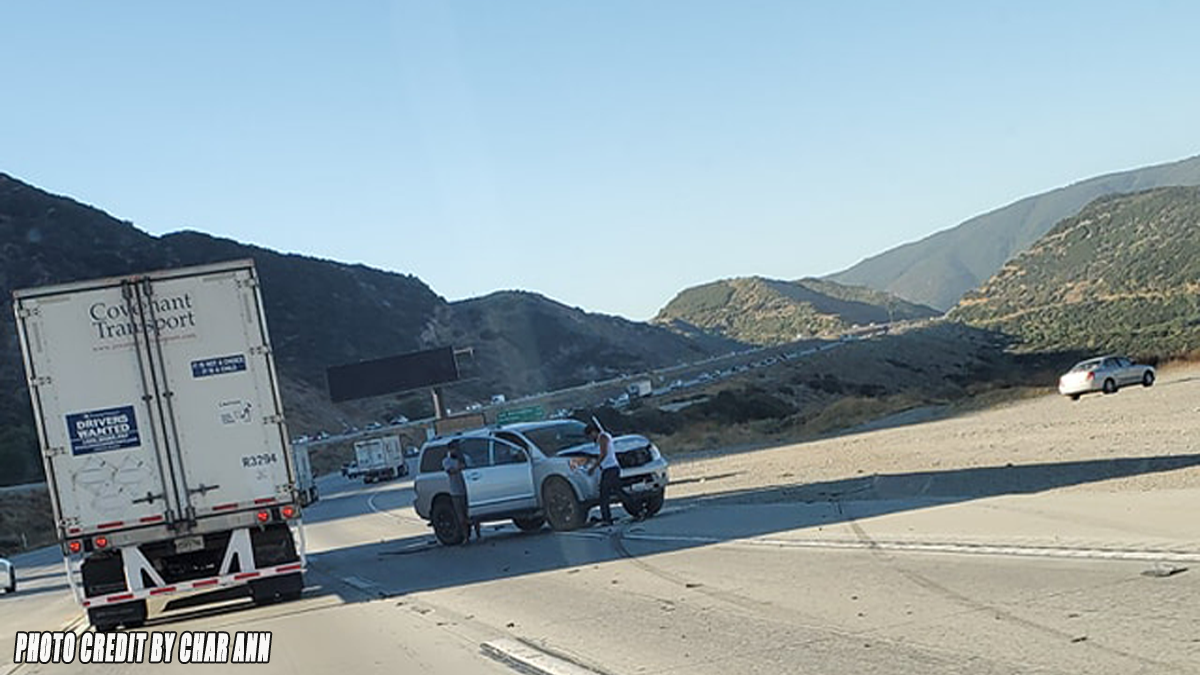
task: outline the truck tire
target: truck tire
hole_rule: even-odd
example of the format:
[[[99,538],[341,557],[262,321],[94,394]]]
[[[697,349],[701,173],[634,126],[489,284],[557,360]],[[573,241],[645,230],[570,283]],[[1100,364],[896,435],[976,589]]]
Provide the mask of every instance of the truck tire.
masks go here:
[[[88,616],[89,622],[94,628],[96,632],[112,632],[119,626],[123,625],[128,629],[138,628],[144,625],[147,615],[147,607],[145,599],[133,602],[102,606],[88,609]]]
[[[299,572],[276,576],[250,582],[250,591],[254,604],[258,606],[269,605],[278,602],[294,601],[300,599],[304,586],[302,573]]]
[[[583,523],[585,515],[582,506],[579,502],[573,489],[567,481],[558,477],[551,477],[542,486],[542,501],[547,520],[553,530],[558,531],[567,531],[579,528]]]
[[[539,530],[545,525],[546,519],[541,516],[533,516],[531,517],[522,517],[513,519],[514,524],[521,530],[525,532],[534,532]]]
[[[125,592],[127,588],[122,560],[119,554],[113,551],[101,553],[95,553],[84,560],[81,567],[82,579],[85,597],[91,597],[102,596]]]
[[[462,528],[452,502],[448,496],[443,495],[435,499],[431,512],[430,519],[436,537],[441,544],[449,546],[464,544],[466,534]]]
[[[297,562],[299,558],[290,528],[285,523],[272,523],[261,529],[251,529],[251,538],[254,560],[258,567],[263,568]]]

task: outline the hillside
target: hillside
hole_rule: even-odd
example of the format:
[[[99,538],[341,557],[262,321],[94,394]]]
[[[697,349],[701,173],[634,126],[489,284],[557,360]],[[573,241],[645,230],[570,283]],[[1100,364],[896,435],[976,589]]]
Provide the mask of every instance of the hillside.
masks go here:
[[[1200,185],[1200,160],[1200,156],[1180,161],[1096,177],[1025,199],[966,221],[957,226],[866,259],[846,270],[829,276],[831,280],[889,291],[908,300],[944,310],[953,306],[962,295],[993,275],[1008,260],[1034,243],[1062,219],[1075,215],[1085,205],[1099,197],[1160,187]]]
[[[953,319],[1019,336],[1027,350],[1071,348],[1093,351],[1120,351],[1145,356],[1176,356],[1200,349],[1200,209],[1200,187],[1176,187],[1098,199],[1074,217],[1064,220],[1024,253],[1009,262],[981,288],[966,295],[949,316]]]
[[[569,309],[533,294],[499,294],[460,303],[449,303],[416,277],[273,251],[190,231],[154,237],[99,210],[40,190],[0,173],[0,291],[5,299],[0,323],[0,467],[0,485],[36,478],[40,471],[10,300],[13,289],[241,258],[254,258],[260,272],[265,306],[291,430],[297,435],[399,413],[404,405],[429,406],[427,393],[334,406],[325,391],[327,367],[438,346],[473,347],[476,359],[469,380],[445,388],[449,403],[476,400],[493,392],[520,393],[596,379],[707,356],[729,348],[729,343],[692,340],[662,328]]]
[[[812,278],[789,281],[751,277],[718,281],[683,290],[654,317],[653,323],[671,326],[680,331],[695,329],[748,343],[762,345],[779,344],[805,337],[835,334],[857,325],[931,317],[937,315],[937,311],[901,300],[886,293],[863,287],[855,287]]]

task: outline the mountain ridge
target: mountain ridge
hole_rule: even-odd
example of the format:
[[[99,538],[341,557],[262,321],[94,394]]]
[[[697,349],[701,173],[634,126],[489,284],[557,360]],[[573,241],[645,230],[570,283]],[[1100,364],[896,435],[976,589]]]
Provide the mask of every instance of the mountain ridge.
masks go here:
[[[967,292],[987,280],[1009,259],[1032,244],[1064,218],[1071,216],[1098,197],[1174,185],[1200,185],[1200,154],[1177,161],[1100,175],[1018,200],[1007,205],[968,219],[954,226],[869,257],[844,270],[824,277],[831,280],[889,291],[905,299],[947,311]]]
[[[440,346],[473,347],[476,359],[468,379],[445,388],[447,404],[460,407],[493,393],[520,394],[689,361],[727,351],[732,342],[692,340],[663,328],[570,308],[535,293],[499,294],[450,303],[415,276],[294,254],[286,254],[189,229],[155,237],[99,209],[44,191],[0,172],[0,286],[9,318],[0,323],[0,461],[8,469],[0,483],[36,479],[41,470],[11,305],[11,290],[244,258],[254,258],[262,284],[262,295],[291,432],[300,434],[399,413],[431,414],[428,396],[400,395],[354,404],[334,405],[327,399],[325,376],[326,368]]]
[[[1080,349],[1124,352],[1151,358],[1185,357],[1200,348],[1200,228],[1200,187],[1168,187],[1098,198],[1073,217],[1064,219],[1031,247],[1008,262],[981,287],[965,295],[947,318],[985,329],[1000,330],[1018,337],[1024,350]]]
[[[836,334],[858,325],[889,323],[894,320],[929,318],[938,314],[936,310],[907,302],[883,292],[863,287],[848,286],[824,279],[810,278],[788,281],[753,276],[720,280],[685,289],[675,296],[651,321],[660,325],[674,326],[676,330],[698,330],[717,336],[760,345],[780,344],[807,337]]]

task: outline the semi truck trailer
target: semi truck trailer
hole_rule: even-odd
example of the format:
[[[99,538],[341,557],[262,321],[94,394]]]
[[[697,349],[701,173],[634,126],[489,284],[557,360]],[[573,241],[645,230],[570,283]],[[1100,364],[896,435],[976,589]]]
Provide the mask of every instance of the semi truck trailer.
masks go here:
[[[242,586],[258,605],[301,596],[305,563],[300,500],[257,274],[252,260],[237,261],[14,291],[13,305],[39,442],[52,500],[55,523],[71,588],[97,631],[137,627],[146,621],[148,598]]]

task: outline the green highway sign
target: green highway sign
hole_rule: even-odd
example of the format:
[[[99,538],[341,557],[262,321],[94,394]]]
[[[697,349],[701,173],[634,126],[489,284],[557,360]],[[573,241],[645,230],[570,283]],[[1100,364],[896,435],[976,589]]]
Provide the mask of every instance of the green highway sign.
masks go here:
[[[527,407],[507,410],[500,412],[497,416],[497,424],[506,424],[520,422],[540,421],[545,418],[545,413],[542,407],[538,406]]]

